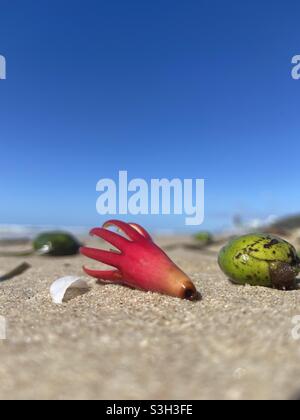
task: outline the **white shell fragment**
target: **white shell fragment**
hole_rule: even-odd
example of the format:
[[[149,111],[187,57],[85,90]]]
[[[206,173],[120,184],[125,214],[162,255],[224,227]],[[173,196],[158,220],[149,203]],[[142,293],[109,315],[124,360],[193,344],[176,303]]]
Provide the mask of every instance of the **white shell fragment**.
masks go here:
[[[55,304],[61,304],[75,298],[76,297],[85,293],[90,289],[87,282],[79,277],[69,276],[57,279],[52,285],[50,289],[50,294],[52,299]]]

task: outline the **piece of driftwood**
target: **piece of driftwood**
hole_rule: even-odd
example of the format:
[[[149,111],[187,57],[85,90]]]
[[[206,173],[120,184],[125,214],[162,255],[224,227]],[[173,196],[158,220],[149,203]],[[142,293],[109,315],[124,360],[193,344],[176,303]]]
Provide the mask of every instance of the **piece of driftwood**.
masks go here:
[[[7,273],[1,276],[0,277],[0,282],[3,282],[11,279],[21,274],[30,268],[30,265],[27,263],[25,262],[21,264]]]

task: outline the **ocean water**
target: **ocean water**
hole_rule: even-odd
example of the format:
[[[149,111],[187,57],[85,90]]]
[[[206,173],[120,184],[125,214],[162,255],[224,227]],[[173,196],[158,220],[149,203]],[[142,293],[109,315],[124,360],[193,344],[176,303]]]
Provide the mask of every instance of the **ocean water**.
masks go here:
[[[161,222],[159,226],[146,227],[152,234],[160,236],[187,235],[195,233],[202,230],[208,230],[216,234],[225,232],[238,233],[241,231],[246,231],[259,228],[259,227],[268,226],[278,219],[274,215],[270,215],[264,218],[250,218],[243,221],[240,226],[236,225],[228,220],[227,223],[222,223],[211,220],[209,224],[207,221],[204,225],[197,228],[195,227],[192,229],[185,226],[177,227],[170,227],[167,222],[164,226]],[[74,226],[52,225],[31,225],[9,224],[0,224],[0,240],[11,240],[32,239],[42,232],[53,231],[64,231],[80,237],[87,236],[92,226]]]
[[[36,237],[39,233],[50,231],[61,231],[68,232],[78,237],[84,237],[88,236],[91,226],[72,226],[50,225],[34,225],[4,224],[0,225],[0,241],[11,240],[19,240],[32,239]],[[158,236],[170,236],[178,234],[189,234],[189,231],[185,233],[184,229],[181,230],[169,228],[161,229],[150,229],[151,233]]]
[[[45,225],[20,225],[16,224],[2,225],[0,223],[0,240],[7,240],[32,239],[42,232],[53,231],[62,231],[69,232],[77,236],[83,236],[87,235],[89,231],[89,227],[77,226],[67,226]]]

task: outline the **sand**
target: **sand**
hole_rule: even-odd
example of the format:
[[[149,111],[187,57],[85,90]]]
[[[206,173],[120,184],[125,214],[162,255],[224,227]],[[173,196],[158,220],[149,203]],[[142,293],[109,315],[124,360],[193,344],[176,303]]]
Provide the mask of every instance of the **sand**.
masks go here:
[[[230,284],[217,267],[216,254],[190,250],[176,249],[170,252],[171,257],[191,276],[203,297],[202,301],[194,303],[114,285],[98,286],[92,279],[90,292],[60,306],[53,305],[49,295],[49,287],[56,278],[67,275],[82,275],[83,257],[65,258],[25,257],[26,261],[31,264],[31,268],[20,276],[0,284],[0,314],[7,319],[7,340],[0,342],[0,399],[264,399],[291,399],[300,394],[300,342],[292,338],[292,318],[300,313],[300,291],[285,292],[253,287],[240,287]],[[0,270],[4,271],[13,267],[25,258],[0,258]]]

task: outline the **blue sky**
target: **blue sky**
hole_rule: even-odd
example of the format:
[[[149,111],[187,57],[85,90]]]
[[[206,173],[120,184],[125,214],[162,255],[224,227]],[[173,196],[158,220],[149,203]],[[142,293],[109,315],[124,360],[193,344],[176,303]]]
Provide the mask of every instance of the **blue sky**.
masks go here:
[[[211,228],[227,225],[235,213],[241,213],[248,217],[264,217],[271,213],[278,215],[300,211],[299,184],[300,82],[291,78],[291,58],[300,52],[299,1],[197,1],[79,0],[65,1],[1,0],[0,29],[0,52],[7,60],[7,80],[0,82],[1,194],[0,223],[95,225],[103,221],[96,213],[96,183],[101,178],[115,178],[119,170],[128,170],[130,178],[206,178],[206,219],[204,227]],[[147,226],[165,228],[182,228],[182,217],[144,217],[139,220]]]

